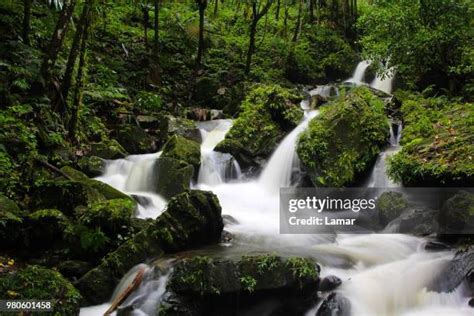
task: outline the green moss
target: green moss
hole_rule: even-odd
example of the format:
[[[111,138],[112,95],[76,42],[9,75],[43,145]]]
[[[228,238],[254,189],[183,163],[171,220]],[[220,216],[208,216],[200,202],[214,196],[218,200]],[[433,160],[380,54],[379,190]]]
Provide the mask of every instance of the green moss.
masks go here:
[[[408,200],[404,197],[402,193],[396,192],[385,192],[377,199],[377,208],[379,212],[379,217],[383,225],[385,225],[389,222],[400,216],[403,211],[408,207]]]
[[[178,135],[173,135],[167,142],[164,146],[163,149],[162,157],[166,158],[170,158],[183,161],[193,166],[197,172],[200,164],[200,145],[194,141]]]
[[[157,161],[154,171],[157,179],[156,190],[157,193],[168,199],[189,189],[194,171],[194,167],[181,160],[178,160],[166,157],[160,157]]]
[[[297,104],[301,98],[291,90],[282,87],[278,85],[265,85],[261,84],[253,87],[241,105],[241,112],[230,130],[226,135],[225,140],[216,146],[216,151],[226,152],[234,154],[239,163],[245,164],[257,157],[262,157],[266,158],[273,150],[286,133],[296,126],[303,117],[303,113]]]
[[[317,267],[314,261],[310,259],[306,258],[296,257],[291,257],[287,259],[286,265],[292,272],[295,278],[299,280],[317,280],[319,276],[319,272]]]
[[[115,140],[106,140],[96,143],[91,143],[91,155],[97,156],[104,159],[111,159],[124,158],[127,154],[124,148]]]
[[[5,299],[25,299],[48,300],[52,300],[53,312],[57,315],[77,315],[79,312],[79,306],[81,299],[81,295],[68,280],[67,280],[59,273],[55,271],[38,266],[27,266],[27,267],[0,278],[0,296]]]
[[[407,185],[422,186],[457,185],[470,186],[474,184],[474,139],[472,127],[474,123],[474,104],[451,102],[444,98],[425,98],[419,95],[410,95],[399,93],[398,97],[402,100],[401,110],[403,115],[404,127],[401,142],[403,149],[389,160],[389,173],[392,178]]]
[[[117,132],[117,139],[118,141],[128,153],[135,154],[142,154],[152,152],[156,150],[153,138],[144,131],[140,126],[134,125],[121,125]]]
[[[88,175],[90,177],[95,177],[100,176],[103,172],[105,168],[105,164],[104,160],[98,157],[94,156],[89,156],[87,157],[83,157],[79,159],[77,164],[81,171]]]
[[[21,240],[23,227],[22,226],[26,213],[19,208],[15,202],[0,194],[0,242],[5,248],[14,247],[18,247]]]
[[[321,108],[321,114],[309,123],[309,128],[301,134],[298,142],[297,153],[310,175],[313,183],[318,186],[334,186],[339,187],[352,183],[358,174],[365,172],[387,142],[389,130],[387,118],[384,113],[384,103],[367,88],[362,87],[353,90],[347,94]]]
[[[252,293],[254,291],[257,284],[257,282],[253,277],[249,276],[244,276],[239,278],[242,287],[244,290],[250,292],[248,293]]]
[[[441,223],[445,225],[446,233],[456,234],[469,233],[473,231],[474,227],[474,195],[472,192],[460,191],[446,201],[441,210]]]

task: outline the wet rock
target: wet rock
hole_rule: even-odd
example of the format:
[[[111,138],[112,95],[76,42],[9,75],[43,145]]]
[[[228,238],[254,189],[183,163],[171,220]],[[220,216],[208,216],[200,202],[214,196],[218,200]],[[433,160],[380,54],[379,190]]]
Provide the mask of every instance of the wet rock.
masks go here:
[[[81,171],[90,177],[95,177],[99,176],[104,172],[105,168],[105,162],[103,159],[96,156],[86,156],[88,157],[83,157],[78,160],[77,164]]]
[[[319,287],[319,291],[327,292],[333,290],[342,284],[342,280],[336,276],[332,275],[330,275],[321,280]]]
[[[455,256],[434,279],[428,288],[430,291],[441,292],[453,292],[461,283],[465,282],[466,288],[469,292],[469,295],[474,296],[474,250],[464,251],[459,251]]]
[[[403,214],[389,224],[390,230],[392,232],[411,234],[418,236],[427,236],[437,232],[439,229],[438,220],[437,220],[439,211],[414,205],[408,207]]]
[[[352,90],[347,94],[332,102],[330,106],[317,117],[310,121],[308,129],[300,134],[297,150],[298,155],[312,182],[316,186],[339,187],[354,183],[359,175],[366,173],[386,144],[389,137],[388,120],[384,112],[384,105],[381,100],[365,87],[360,87]]]
[[[198,171],[200,164],[200,156],[201,158],[200,149],[200,145],[196,142],[177,135],[173,135],[166,143],[163,148],[163,152],[161,156],[162,157],[170,158],[183,161],[193,166],[196,173]]]
[[[222,216],[224,224],[224,225],[237,224],[238,224],[238,221],[233,217],[230,215],[226,214]]]
[[[474,307],[474,298],[471,298],[468,303],[468,304],[470,307]]]
[[[377,201],[377,208],[379,212],[380,223],[385,226],[391,221],[399,217],[402,213],[408,206],[408,202],[401,192],[396,192],[390,191],[392,192],[386,192],[382,193]]]
[[[27,237],[28,235],[28,243],[30,247],[42,249],[47,248],[53,248],[54,245],[63,240],[63,233],[70,223],[68,218],[60,211],[56,209],[42,209],[34,212],[28,215],[26,219],[28,230]]]
[[[79,315],[79,306],[81,299],[81,295],[68,280],[63,277],[59,272],[38,266],[31,265],[23,268],[17,271],[0,278],[0,297],[14,299],[29,299],[54,301],[53,306],[52,314],[63,315]]]
[[[57,267],[58,270],[62,275],[71,280],[75,280],[79,278],[92,268],[90,263],[85,261],[75,260],[69,260],[65,261],[62,261]]]
[[[225,230],[222,233],[221,238],[221,242],[224,243],[230,243],[232,241],[233,237],[233,235],[229,232]]]
[[[165,157],[160,157],[154,167],[154,173],[157,179],[156,186],[156,192],[165,198],[168,199],[189,189],[192,178],[193,178],[194,170],[193,166],[183,161]]]
[[[433,241],[429,241],[424,245],[425,250],[430,251],[443,251],[451,249],[452,248],[448,245],[440,242]]]
[[[85,274],[76,284],[85,298],[84,304],[98,304],[109,299],[117,283],[126,272],[135,265],[153,257],[157,258],[166,253],[170,253],[219,241],[223,227],[221,215],[221,208],[216,196],[210,192],[193,190],[177,195],[171,199],[165,212],[155,220],[149,222],[147,226],[124,243],[116,250],[104,257],[99,265]]]
[[[331,293],[323,302],[316,314],[316,316],[349,316],[351,313],[351,306],[350,301],[339,293]]]
[[[154,139],[149,135],[140,126],[134,125],[119,125],[117,132],[116,131],[118,141],[128,153],[135,154],[142,154],[146,153],[155,152],[157,148]]]
[[[165,142],[171,137],[175,135],[181,136],[195,141],[199,143],[201,142],[201,137],[200,132],[196,125],[194,121],[184,118],[176,117],[169,115],[162,115],[159,118],[160,120],[159,139]]]
[[[99,157],[105,159],[114,159],[123,158],[128,155],[124,148],[115,140],[106,140],[96,143],[91,143],[91,155]]]

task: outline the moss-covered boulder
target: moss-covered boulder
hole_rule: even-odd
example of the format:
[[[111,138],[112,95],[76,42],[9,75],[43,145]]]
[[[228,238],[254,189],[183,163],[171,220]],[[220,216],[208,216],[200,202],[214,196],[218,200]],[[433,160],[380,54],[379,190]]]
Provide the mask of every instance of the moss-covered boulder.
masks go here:
[[[28,233],[27,231],[28,240],[28,244],[33,247],[42,249],[47,248],[53,248],[55,244],[62,242],[63,238],[63,233],[70,223],[69,219],[60,211],[56,209],[44,209],[33,212],[26,217]]]
[[[136,209],[136,203],[130,199],[114,199],[110,200],[98,202],[88,205],[90,206],[76,208],[76,217],[80,223],[92,228],[98,228],[110,235],[113,235],[125,231],[130,224],[132,215],[133,215]]]
[[[38,266],[31,265],[4,276],[0,276],[0,296],[4,299],[26,299],[45,300],[52,301],[52,310],[55,315],[79,315],[79,306],[81,299],[81,295],[73,285],[58,272]]]
[[[95,177],[99,176],[104,172],[105,168],[105,162],[103,159],[96,156],[85,156],[87,157],[83,157],[78,160],[77,164],[80,170],[88,176],[91,177]]]
[[[21,237],[21,226],[23,222],[26,213],[19,208],[17,204],[13,201],[2,195],[0,195],[0,249],[5,249],[14,247],[20,241]]]
[[[194,167],[196,172],[199,168],[201,155],[200,152],[200,146],[197,142],[178,135],[173,135],[167,142],[163,147],[163,151],[161,157],[171,158],[174,159],[184,161]]]
[[[199,130],[195,122],[189,119],[184,118],[180,117],[176,117],[168,114],[164,114],[159,116],[159,138],[163,143],[167,141],[171,136],[176,135],[181,136],[195,141],[200,142],[201,138]]]
[[[157,219],[148,223],[147,227],[128,240],[113,252],[107,255],[97,267],[91,270],[78,281],[77,286],[86,299],[85,304],[97,304],[108,300],[121,277],[131,268],[135,265],[153,257],[158,257],[166,253],[174,252],[206,244],[218,242],[223,228],[223,224],[221,216],[221,208],[216,196],[210,192],[193,190],[177,195],[171,199],[165,212]]]
[[[112,139],[113,140],[105,140],[101,142],[93,143],[92,142],[91,147],[90,154],[104,159],[113,159],[124,158],[127,154],[126,150],[116,140]]]
[[[68,216],[73,214],[75,207],[82,205],[88,205],[97,202],[107,200],[97,189],[82,181],[55,179],[57,180],[47,180],[39,184],[34,188],[32,202],[32,209],[58,209]]]
[[[460,191],[445,202],[440,213],[440,223],[442,227],[442,232],[449,234],[474,234],[474,192]]]
[[[168,199],[177,194],[181,193],[190,188],[190,184],[194,173],[194,167],[191,165],[183,161],[165,157],[160,157],[157,161],[154,168],[154,172],[156,179],[156,192],[165,198]]]
[[[153,152],[157,149],[153,138],[145,132],[145,130],[139,126],[135,125],[130,125],[119,125],[116,132],[118,141],[127,152],[133,154],[141,154]]]
[[[384,225],[388,224],[391,221],[399,217],[402,213],[408,207],[408,203],[407,199],[403,195],[403,194],[399,192],[395,192],[391,191],[392,192],[385,192],[381,194],[377,201],[377,208],[379,212],[379,219],[381,224]]]
[[[402,150],[390,158],[389,165],[389,174],[396,180],[407,186],[474,186],[474,135],[473,131],[474,121],[474,104],[450,102],[445,97],[433,98],[425,98],[420,95],[415,95],[398,92],[397,97],[402,102],[401,111],[403,115],[404,127],[401,140]]]
[[[384,103],[365,87],[361,87],[353,90],[336,100],[321,108],[321,114],[309,123],[309,128],[301,134],[298,142],[297,151],[299,157],[307,170],[314,185],[319,186],[330,186],[339,187],[355,182],[356,176],[367,171],[386,143],[389,136],[389,124],[384,112]]]
[[[223,141],[216,146],[215,150],[218,151],[232,154],[242,166],[246,167],[250,165],[258,165],[260,160],[266,159],[270,155],[277,145],[280,140],[299,123],[303,116],[303,112],[299,106],[300,96],[290,90],[277,85],[256,85],[249,93],[241,105],[241,112]]]

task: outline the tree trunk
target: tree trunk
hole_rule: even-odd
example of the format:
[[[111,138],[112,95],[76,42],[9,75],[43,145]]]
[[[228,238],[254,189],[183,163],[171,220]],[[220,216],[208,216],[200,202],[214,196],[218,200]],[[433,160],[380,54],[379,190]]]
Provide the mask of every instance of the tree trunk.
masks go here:
[[[281,0],[278,0],[277,3],[275,18],[277,20],[279,20],[280,10]]]
[[[62,96],[60,97],[62,106],[58,108],[60,113],[64,113],[68,110],[67,105],[67,101],[72,82],[72,78],[77,58],[79,54],[81,42],[86,24],[88,23],[92,0],[89,0],[85,2],[81,15],[80,19],[77,25],[76,31],[70,49],[65,72],[62,82]]]
[[[214,13],[213,12],[214,16],[216,16],[218,15],[218,8],[219,0],[215,0]]]
[[[31,10],[32,0],[24,0],[23,2],[24,6],[23,25],[23,30],[22,35],[24,43],[29,46],[30,44],[29,36],[30,32],[30,26]]]
[[[207,0],[196,0],[198,1],[199,13],[199,36],[198,49],[196,59],[196,66],[198,67],[201,65],[203,52],[204,48],[204,26],[205,10],[207,6]]]
[[[90,24],[89,17],[84,26],[80,50],[79,61],[74,92],[73,103],[72,103],[70,120],[69,121],[69,126],[68,130],[70,138],[74,141],[76,141],[76,134],[78,118],[79,108],[82,101],[82,92],[84,84],[84,70],[86,61],[87,45]]]
[[[40,72],[44,82],[46,85],[50,80],[50,73],[55,64],[60,50],[62,45],[69,26],[72,15],[76,4],[76,0],[68,0],[70,1],[65,1],[59,17],[49,45],[42,63]]]
[[[154,0],[154,43],[153,47],[154,55],[157,56],[158,56],[159,41],[159,18],[160,4],[160,0]]]
[[[149,14],[148,7],[148,3],[147,1],[143,7],[142,8],[143,16],[144,34],[144,38],[145,48],[147,51],[149,46],[148,41],[148,32]]]
[[[252,58],[255,48],[255,37],[256,33],[257,21],[253,19],[250,27],[249,38],[249,45],[246,58],[246,62],[245,73],[248,74],[250,73],[251,63]]]
[[[297,21],[295,27],[294,33],[293,35],[292,42],[297,42],[300,32],[302,25],[302,8],[303,0],[299,0],[298,10]]]

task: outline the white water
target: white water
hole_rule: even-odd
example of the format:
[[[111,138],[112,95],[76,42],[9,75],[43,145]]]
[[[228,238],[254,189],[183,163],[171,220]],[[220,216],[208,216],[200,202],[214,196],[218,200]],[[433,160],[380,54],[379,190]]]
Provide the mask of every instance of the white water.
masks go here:
[[[214,151],[215,146],[224,139],[226,134],[232,126],[232,120],[217,120],[213,121],[201,122],[198,124],[202,138],[201,151],[201,163],[198,176],[198,183],[201,183],[211,185],[216,185],[222,183],[227,179],[232,178],[239,178],[241,174],[240,166],[234,158],[230,154],[217,152]]]
[[[259,183],[264,189],[274,193],[278,193],[281,187],[290,187],[292,184],[292,175],[300,171],[300,161],[296,153],[296,145],[299,134],[307,128],[310,120],[319,114],[319,111],[306,112],[303,122],[298,125],[293,131],[286,136],[274,152],[271,157],[261,175],[259,179]]]
[[[395,182],[391,179],[389,177],[387,173],[387,166],[388,158],[395,154],[401,150],[399,143],[401,138],[402,125],[398,125],[398,130],[399,131],[395,132],[392,124],[390,124],[390,145],[382,152],[378,156],[369,178],[367,186],[373,188],[395,188],[400,187],[400,184]]]
[[[364,78],[365,72],[368,67],[370,64],[370,62],[366,60],[362,60],[364,61],[359,62],[355,69],[353,74],[351,78],[347,79],[346,82],[351,82],[359,85],[364,83]]]
[[[141,203],[138,203],[138,207],[136,217],[141,218],[156,218],[162,213],[166,205],[165,199],[152,191],[155,186],[153,182],[155,179],[153,169],[155,164],[162,152],[150,154],[129,156],[124,159],[110,160],[106,161],[106,165],[104,174],[96,179],[108,184],[117,189],[129,195],[137,196]]]
[[[392,92],[393,81],[395,76],[395,72],[393,68],[390,68],[384,76],[377,75],[375,79],[370,83],[370,86],[375,89],[385,92],[389,94]],[[351,78],[347,79],[346,82],[353,83],[357,85],[368,85],[368,83],[364,81],[365,73],[367,69],[371,62],[366,60],[362,60],[364,61],[359,62]]]

